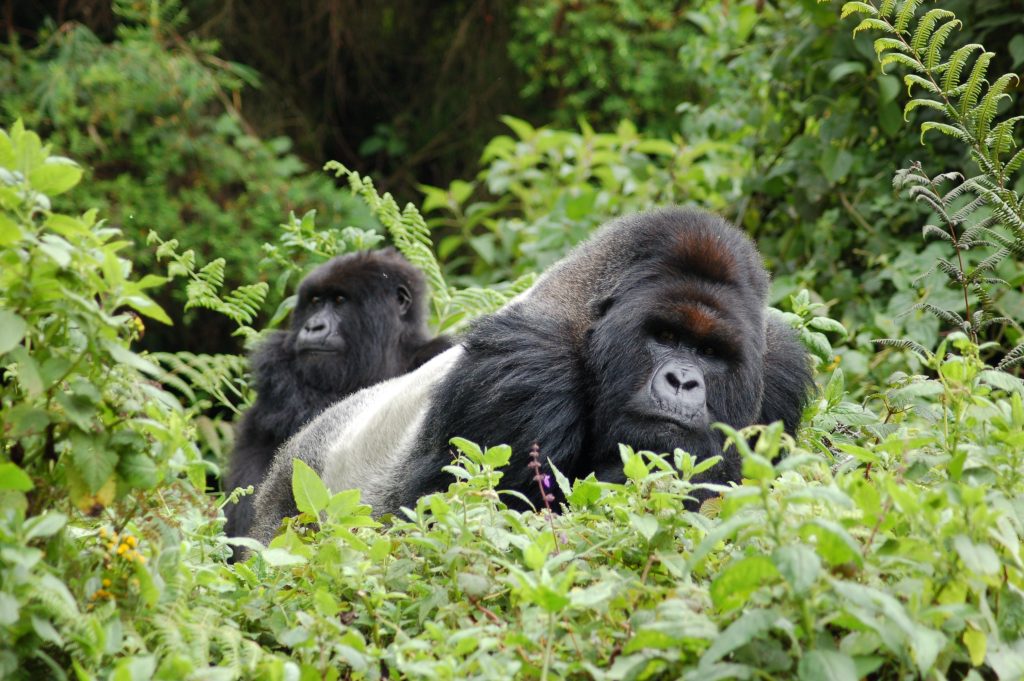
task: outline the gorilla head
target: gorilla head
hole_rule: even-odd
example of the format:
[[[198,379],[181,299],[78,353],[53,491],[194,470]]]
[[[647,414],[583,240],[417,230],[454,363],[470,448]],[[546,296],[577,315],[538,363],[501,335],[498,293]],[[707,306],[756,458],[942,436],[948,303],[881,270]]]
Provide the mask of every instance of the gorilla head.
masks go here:
[[[273,332],[255,351],[251,363],[258,398],[242,419],[224,486],[227,491],[239,486],[258,485],[265,475],[278,446],[329,405],[358,390],[412,370],[452,345],[446,337],[431,338],[424,322],[425,281],[422,274],[393,249],[341,255],[316,268],[300,284],[289,330]],[[225,507],[228,522],[224,530],[230,536],[247,534],[253,513],[251,497],[243,497],[237,505]]]
[[[722,453],[722,436],[709,426],[716,421],[740,426],[757,422],[764,389],[765,326],[764,303],[768,280],[756,250],[745,236],[718,220],[703,216],[681,231],[676,223],[652,224],[645,235],[653,246],[648,257],[632,263],[608,294],[593,303],[581,355],[592,387],[589,413],[592,450],[605,453],[604,461],[593,468],[604,479],[621,479],[618,442],[657,452],[671,452],[678,446],[701,458]]]
[[[453,478],[441,469],[451,461],[450,438],[460,436],[484,446],[510,444],[514,453],[501,484],[539,503],[541,497],[527,463],[533,441],[556,467],[571,478],[596,473],[601,480],[623,480],[619,442],[661,453],[681,448],[702,459],[722,453],[723,436],[710,425],[720,421],[737,428],[782,419],[791,433],[796,428],[811,384],[807,355],[787,326],[765,316],[768,275],[750,239],[722,219],[694,210],[668,209],[615,220],[547,271],[530,290],[495,313],[477,321],[457,346],[407,375],[359,392],[328,410],[286,444],[279,453],[257,501],[260,511],[253,536],[267,542],[282,516],[295,512],[289,484],[293,458],[299,457],[320,473],[331,490],[359,487],[378,516],[414,504],[420,495],[446,488]],[[721,483],[740,480],[740,461],[732,450],[701,479]]]
[[[290,329],[283,340],[283,345],[291,349],[295,358],[295,366],[304,384],[329,393],[332,402],[341,396],[381,380],[401,374],[420,364],[432,354],[423,355],[423,346],[430,340],[424,319],[423,302],[426,287],[423,275],[393,249],[339,256],[316,268],[300,284]]]

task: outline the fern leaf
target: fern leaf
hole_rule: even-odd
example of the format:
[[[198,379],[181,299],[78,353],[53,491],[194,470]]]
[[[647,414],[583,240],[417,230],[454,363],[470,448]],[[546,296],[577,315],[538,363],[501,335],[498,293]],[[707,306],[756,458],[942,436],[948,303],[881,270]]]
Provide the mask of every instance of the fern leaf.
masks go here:
[[[898,14],[895,24],[895,28],[898,33],[904,33],[909,26],[916,12],[923,0],[905,0]]]
[[[897,4],[897,0],[883,0],[878,10],[878,16],[884,19],[890,18],[895,10]]]
[[[841,19],[845,19],[852,14],[865,14],[871,16],[877,16],[877,10],[873,7],[865,2],[845,2],[841,10]]]
[[[1011,99],[1005,90],[1018,79],[1014,74],[1004,74],[991,84],[981,103],[974,112],[977,118],[975,137],[979,139],[985,139],[989,132],[991,124],[998,112],[999,103],[1004,99]]]
[[[957,126],[933,121],[923,122],[921,129],[921,141],[923,144],[925,135],[929,131],[934,130],[955,138],[966,144],[971,144],[973,141],[969,133]]]
[[[1012,326],[1015,322],[1011,319],[1004,316],[992,316],[980,321],[975,326],[981,331],[993,326],[1000,325]]]
[[[897,39],[882,37],[884,38],[879,38],[874,41],[874,51],[879,55],[888,50],[892,50],[905,53],[910,54],[910,47],[903,41]]]
[[[949,233],[934,225],[930,224],[926,224],[922,229],[922,237],[925,238],[932,237],[952,242],[953,238]]]
[[[960,84],[960,77],[965,66],[968,60],[973,53],[977,51],[984,51],[984,47],[976,43],[970,43],[954,51],[950,59],[945,75],[942,90],[947,93],[955,87]]]
[[[964,273],[954,264],[942,258],[937,258],[936,265],[937,269],[943,272],[949,280],[957,284],[962,284],[965,280]]]
[[[975,61],[971,74],[966,82],[966,90],[960,98],[960,113],[965,116],[977,103],[981,95],[985,82],[985,76],[994,53],[990,52],[983,52]]]
[[[937,69],[942,49],[951,32],[962,25],[959,20],[954,19],[945,23],[934,32],[930,40],[924,63],[927,69],[934,71]]]
[[[926,46],[933,34],[934,29],[939,20],[949,18],[955,18],[954,13],[948,10],[936,8],[928,11],[919,21],[911,41],[911,47],[915,54],[919,54]]]
[[[914,199],[928,204],[934,210],[945,218],[946,214],[942,199],[928,187],[922,186],[917,186],[911,188],[908,192],[909,196]]]
[[[927,312],[937,317],[948,325],[954,327],[967,331],[964,319],[954,311],[941,308],[926,302],[922,302],[914,306],[914,309],[919,309]]]
[[[959,209],[950,216],[950,221],[954,224],[959,224],[964,222],[978,209],[986,203],[985,199],[982,197],[977,197],[966,205]]]
[[[905,121],[909,121],[909,116],[916,108],[923,107],[930,108],[948,115],[948,106],[943,102],[925,99],[916,98],[908,101],[904,108],[903,117]],[[908,83],[908,91],[910,84]]]
[[[900,339],[885,338],[881,339],[874,339],[871,343],[904,351],[910,351],[916,354],[926,360],[929,358],[930,354],[923,346],[916,342],[908,339]]]
[[[896,63],[904,66],[910,69],[922,72],[924,71],[923,65],[911,56],[898,52],[888,52],[879,58],[881,70],[884,72],[887,65],[891,63]]]
[[[881,20],[873,18],[867,18],[862,20],[858,26],[854,28],[853,35],[856,36],[860,31],[872,29],[891,34],[895,32],[891,25]]]
[[[1014,131],[1015,126],[1019,121],[1024,120],[1024,116],[1013,116],[997,124],[985,139],[986,146],[989,146],[995,156],[1000,156],[1008,152],[1015,146]],[[1009,99],[1009,94],[1003,96]]]
[[[1024,342],[1021,342],[1007,353],[997,365],[996,368],[1004,371],[1010,368],[1024,363]]]
[[[1015,153],[1013,157],[1004,165],[1003,171],[1007,177],[1019,170],[1024,164],[1024,147]]]
[[[1000,248],[1000,249],[980,262],[978,264],[975,268],[976,271],[995,271],[995,268],[999,266],[999,263],[1007,259],[1010,255],[1010,250],[1005,248]]]
[[[909,95],[913,95],[912,87],[916,85],[936,95],[941,95],[942,93],[939,87],[935,85],[932,81],[914,74],[908,74],[904,76],[904,81]]]

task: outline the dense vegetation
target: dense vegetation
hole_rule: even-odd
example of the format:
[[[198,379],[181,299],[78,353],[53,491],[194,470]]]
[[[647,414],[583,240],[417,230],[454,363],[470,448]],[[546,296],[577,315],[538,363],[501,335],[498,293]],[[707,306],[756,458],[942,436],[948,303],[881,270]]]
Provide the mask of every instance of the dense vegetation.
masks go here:
[[[607,0],[585,3],[528,0],[489,15],[489,3],[450,3],[437,32],[497,22],[487,50],[520,90],[483,108],[520,114],[499,119],[506,131],[472,148],[479,132],[458,136],[467,119],[447,115],[450,91],[472,91],[478,71],[461,83],[449,67],[427,128],[480,159],[478,172],[452,172],[472,161],[416,164],[439,153],[414,123],[392,121],[317,173],[331,136],[315,129],[294,148],[267,102],[283,95],[280,81],[254,91],[261,78],[244,60],[246,44],[203,4],[119,1],[109,21],[54,23],[30,12],[19,34],[9,14],[0,85],[0,678],[591,678],[1014,679],[1024,676],[1024,315],[1024,156],[1019,125],[1024,22],[1014,4],[891,0],[846,3]],[[600,223],[613,216],[668,203],[693,203],[717,210],[754,234],[775,276],[772,298],[814,355],[818,388],[795,443],[776,425],[728,435],[744,457],[744,483],[692,513],[682,506],[701,464],[684,453],[622,452],[627,484],[555,478],[569,502],[563,514],[510,512],[495,492],[509,450],[459,441],[455,485],[382,526],[352,491],[331,495],[313,473],[299,469],[293,485],[302,515],[248,562],[228,566],[221,508],[244,491],[215,492],[235,418],[251,399],[241,344],[286,317],[289,291],[305,270],[335,254],[391,241],[427,274],[434,327],[450,331],[501,305]],[[360,18],[406,49],[416,12],[391,9]],[[428,109],[416,78],[405,78],[385,98],[418,112]],[[350,167],[370,168],[415,202],[403,207]],[[308,39],[290,50],[281,68],[326,53]],[[358,59],[330,41],[335,67]],[[268,10],[262,36],[283,22]],[[310,17],[322,18],[326,3],[310,2]],[[237,21],[260,15],[231,7]],[[265,45],[251,61],[266,66]]]

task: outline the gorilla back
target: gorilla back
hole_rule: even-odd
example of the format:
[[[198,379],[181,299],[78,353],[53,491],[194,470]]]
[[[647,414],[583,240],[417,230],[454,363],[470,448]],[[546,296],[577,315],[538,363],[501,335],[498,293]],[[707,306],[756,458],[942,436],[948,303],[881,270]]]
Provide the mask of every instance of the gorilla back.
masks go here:
[[[791,433],[796,427],[811,384],[807,355],[790,329],[764,314],[768,275],[751,240],[719,217],[688,209],[668,209],[615,220],[550,269],[530,290],[494,314],[478,320],[460,344],[412,373],[358,393],[327,411],[283,447],[257,500],[256,538],[267,542],[282,517],[294,512],[290,489],[291,458],[300,457],[318,471],[332,490],[359,487],[378,516],[415,503],[418,496],[445,488],[453,479],[441,469],[451,460],[450,439],[458,435],[484,446],[506,443],[514,452],[501,484],[539,503],[539,492],[527,464],[531,443],[538,442],[544,455],[569,478],[595,473],[601,480],[623,480],[618,443],[664,453],[680,447],[701,459],[722,453],[723,436],[709,426],[718,421],[736,427],[782,419]],[[735,453],[725,453],[725,460],[705,474],[705,481],[738,481],[741,467]]]

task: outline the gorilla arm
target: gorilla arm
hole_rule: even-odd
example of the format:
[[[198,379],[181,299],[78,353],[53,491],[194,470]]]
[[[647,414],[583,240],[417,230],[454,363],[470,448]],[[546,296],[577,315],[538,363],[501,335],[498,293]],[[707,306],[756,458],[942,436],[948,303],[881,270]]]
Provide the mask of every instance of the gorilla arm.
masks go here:
[[[296,514],[291,482],[294,458],[298,458],[317,472],[331,491],[361,488],[363,502],[370,504],[378,515],[385,495],[394,487],[406,461],[412,454],[414,438],[422,428],[433,388],[444,379],[464,354],[462,346],[455,346],[422,365],[419,369],[360,391],[329,408],[284,444],[277,453],[265,481],[259,488],[254,504],[257,511],[249,535],[267,545],[273,537],[282,518]]]

